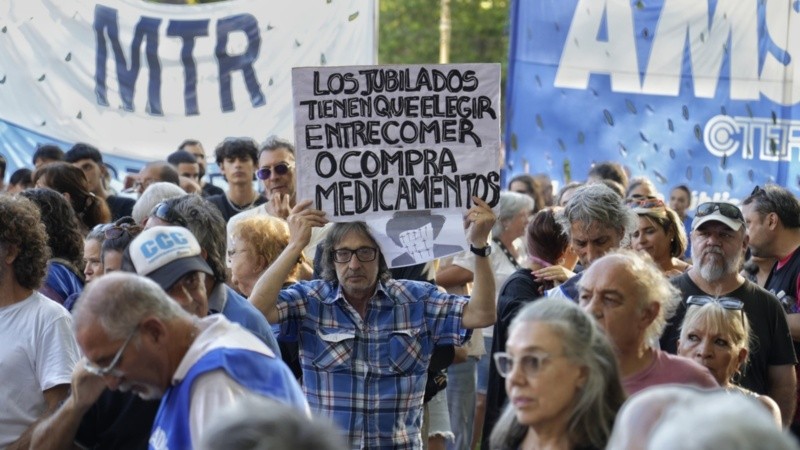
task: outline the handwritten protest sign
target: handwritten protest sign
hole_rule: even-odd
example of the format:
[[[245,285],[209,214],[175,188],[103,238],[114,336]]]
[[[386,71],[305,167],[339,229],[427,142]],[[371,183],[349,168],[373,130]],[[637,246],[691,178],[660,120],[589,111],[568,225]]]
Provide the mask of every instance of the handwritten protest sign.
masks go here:
[[[325,211],[332,221],[362,220],[384,224],[385,246],[394,248],[400,257],[404,250],[412,259],[403,258],[396,266],[433,259],[454,245],[461,249],[465,244],[460,214],[472,205],[471,197],[475,195],[494,205],[499,197],[500,108],[499,97],[500,69],[499,64],[458,64],[452,65],[369,66],[293,68],[293,96],[297,153],[298,199],[313,199],[314,207]],[[398,234],[397,221],[403,224],[399,232],[414,231],[389,239],[389,223],[394,224],[390,232]],[[411,251],[404,244],[429,242],[424,248]],[[405,211],[423,211],[427,213],[410,215]],[[443,225],[437,217],[445,217]]]

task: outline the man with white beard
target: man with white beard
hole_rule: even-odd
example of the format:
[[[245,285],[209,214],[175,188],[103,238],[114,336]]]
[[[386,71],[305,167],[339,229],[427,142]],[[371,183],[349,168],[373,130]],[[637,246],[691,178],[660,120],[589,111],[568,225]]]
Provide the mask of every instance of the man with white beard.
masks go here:
[[[743,302],[743,313],[747,315],[754,338],[747,368],[738,378],[737,384],[763,395],[768,395],[777,402],[780,408],[784,425],[789,425],[794,414],[796,381],[793,365],[796,361],[784,310],[775,296],[741,276],[739,272],[748,243],[743,216],[738,207],[729,203],[709,202],[698,205],[692,225],[691,242],[694,265],[685,273],[670,280],[682,292],[682,301],[676,314],[661,337],[662,349],[675,354],[679,328],[687,307],[687,300],[693,296],[698,300],[732,298]],[[713,349],[699,349],[704,352],[712,356]]]

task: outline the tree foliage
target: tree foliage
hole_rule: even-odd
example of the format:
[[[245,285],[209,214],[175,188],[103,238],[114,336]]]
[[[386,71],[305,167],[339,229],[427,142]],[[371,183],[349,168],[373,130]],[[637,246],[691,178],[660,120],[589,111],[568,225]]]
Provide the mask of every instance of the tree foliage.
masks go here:
[[[380,0],[379,33],[379,63],[384,64],[438,63],[439,59],[439,46],[441,6],[440,1],[426,0]],[[450,63],[474,62],[498,62],[502,64],[504,74],[508,57],[508,25],[510,0],[450,0],[451,22]]]

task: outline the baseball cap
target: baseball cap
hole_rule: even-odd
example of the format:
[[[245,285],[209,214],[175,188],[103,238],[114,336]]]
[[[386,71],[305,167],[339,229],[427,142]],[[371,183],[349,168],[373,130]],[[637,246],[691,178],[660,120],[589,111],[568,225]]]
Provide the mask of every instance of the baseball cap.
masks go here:
[[[201,255],[201,249],[199,243],[189,230],[183,227],[167,226],[158,226],[146,230],[139,234],[131,243],[129,249],[131,260],[137,273],[152,279],[164,289],[170,288],[182,277],[188,273],[198,271],[213,275],[211,268]]]
[[[719,202],[708,202],[700,205],[696,208],[696,213],[692,223],[692,229],[693,231],[703,224],[710,221],[717,221],[722,223],[737,232],[744,224],[744,218],[739,208],[731,203]]]

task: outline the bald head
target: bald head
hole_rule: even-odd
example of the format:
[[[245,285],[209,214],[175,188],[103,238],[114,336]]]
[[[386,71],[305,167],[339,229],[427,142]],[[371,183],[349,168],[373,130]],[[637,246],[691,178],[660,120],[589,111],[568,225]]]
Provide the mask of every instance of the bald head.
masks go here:
[[[129,273],[115,272],[97,279],[88,285],[79,299],[73,312],[74,327],[78,331],[94,323],[99,323],[111,339],[122,338],[145,317],[151,316],[166,321],[178,318],[192,319],[191,317],[154,282],[147,278]]]

